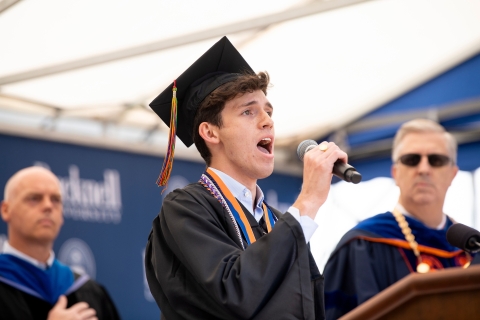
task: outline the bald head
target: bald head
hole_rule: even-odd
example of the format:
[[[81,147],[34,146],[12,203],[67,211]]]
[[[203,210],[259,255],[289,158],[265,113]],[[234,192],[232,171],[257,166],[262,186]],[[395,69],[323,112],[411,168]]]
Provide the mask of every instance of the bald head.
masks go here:
[[[59,180],[52,172],[45,168],[36,166],[32,166],[23,169],[15,173],[7,182],[5,186],[4,193],[4,201],[11,201],[18,193],[20,189],[32,179],[36,179],[37,178],[49,180],[56,184],[60,186]]]
[[[41,167],[28,167],[17,172],[9,179],[5,187],[4,199],[1,204],[1,216],[8,226],[9,242],[11,246],[24,253],[40,261],[46,261],[50,255],[50,251],[63,223],[62,204],[60,183],[57,177],[53,173],[46,169]]]

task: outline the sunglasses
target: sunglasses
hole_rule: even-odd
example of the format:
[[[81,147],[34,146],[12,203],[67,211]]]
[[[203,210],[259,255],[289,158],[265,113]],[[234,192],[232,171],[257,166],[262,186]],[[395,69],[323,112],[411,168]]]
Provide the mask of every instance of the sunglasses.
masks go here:
[[[447,156],[439,154],[429,154],[425,156],[427,156],[430,166],[435,167],[441,167],[446,165],[450,163],[451,159]],[[417,166],[420,162],[423,155],[419,154],[405,154],[399,158],[399,161],[403,164],[407,166],[413,167]]]

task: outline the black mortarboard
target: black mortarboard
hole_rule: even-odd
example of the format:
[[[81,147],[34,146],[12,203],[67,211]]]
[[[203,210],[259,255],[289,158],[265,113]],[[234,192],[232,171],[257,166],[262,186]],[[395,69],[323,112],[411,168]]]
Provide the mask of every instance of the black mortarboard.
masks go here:
[[[157,97],[149,104],[153,110],[170,128],[170,134],[169,145],[162,169],[162,172],[157,182],[160,185],[166,185],[172,167],[175,144],[175,135],[177,135],[184,144],[189,148],[193,143],[193,124],[196,112],[204,99],[213,91],[220,86],[237,78],[239,74],[247,72],[254,73],[252,69],[236,49],[226,37],[223,37],[198,59]]]
[[[225,36],[216,43],[175,80],[177,89],[176,96],[178,101],[177,130],[176,134],[185,145],[189,148],[193,143],[193,123],[196,112],[201,102],[214,90],[223,84],[236,79],[238,73],[247,72],[253,73],[252,69],[236,49]],[[170,120],[173,82],[156,98],[149,105],[157,115],[168,125],[170,125]]]

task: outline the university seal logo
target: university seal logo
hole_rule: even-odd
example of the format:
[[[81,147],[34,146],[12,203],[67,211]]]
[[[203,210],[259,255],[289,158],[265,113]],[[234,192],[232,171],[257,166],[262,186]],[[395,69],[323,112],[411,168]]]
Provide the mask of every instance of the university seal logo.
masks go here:
[[[95,279],[96,273],[96,265],[94,257],[90,248],[83,240],[76,238],[71,238],[63,243],[59,251],[58,258],[61,262],[67,265],[74,271],[80,274],[87,274],[90,278]]]

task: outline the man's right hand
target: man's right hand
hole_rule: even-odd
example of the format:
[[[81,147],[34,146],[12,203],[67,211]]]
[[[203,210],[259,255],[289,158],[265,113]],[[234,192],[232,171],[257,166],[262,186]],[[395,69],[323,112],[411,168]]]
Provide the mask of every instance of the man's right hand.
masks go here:
[[[339,159],[348,163],[348,155],[340,149],[335,143],[324,141],[318,146],[307,152],[304,157],[304,165],[302,189],[298,197],[293,206],[299,210],[301,216],[306,215],[314,220],[319,209],[323,205],[327,198],[330,188],[334,163]]]
[[[49,312],[47,320],[98,320],[96,316],[96,311],[90,307],[86,302],[79,302],[67,309],[67,298],[62,294],[54,306]]]

